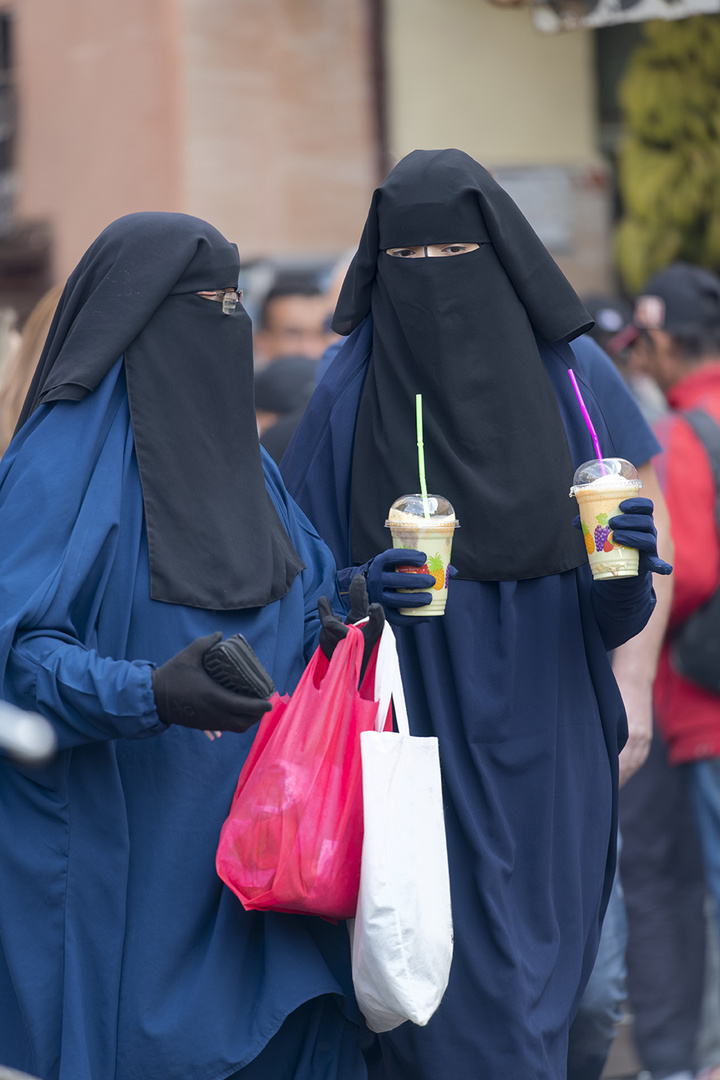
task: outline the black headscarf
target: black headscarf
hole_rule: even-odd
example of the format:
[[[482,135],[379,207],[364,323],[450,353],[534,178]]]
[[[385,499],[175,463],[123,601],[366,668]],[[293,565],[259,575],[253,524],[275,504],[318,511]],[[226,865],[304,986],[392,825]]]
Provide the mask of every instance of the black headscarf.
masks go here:
[[[260,607],[285,595],[302,565],[265,488],[254,410],[251,321],[242,307],[225,316],[221,303],[196,296],[197,292],[237,286],[239,267],[237,248],[206,222],[183,214],[138,212],[116,220],[97,237],[67,281],[17,427],[41,404],[62,400],[79,401],[95,389],[123,353],[134,441],[142,487],[149,550],[151,598],[216,611]]]
[[[333,329],[346,335],[371,311],[373,319],[373,349],[357,418],[353,454],[351,522],[353,557],[360,564],[389,545],[384,524],[392,501],[419,489],[414,395],[422,393],[428,491],[450,498],[462,527],[455,534],[452,560],[462,579],[517,580],[561,572],[587,560],[581,535],[570,526],[575,510],[568,496],[574,469],[555,394],[537,348],[535,333],[549,341],[572,339],[593,325],[583,305],[513,201],[478,163],[458,150],[415,151],[402,160],[375,192],[358,252],[347,273],[333,321]],[[386,255],[386,248],[462,242],[479,243],[479,249],[458,256],[404,259]]]

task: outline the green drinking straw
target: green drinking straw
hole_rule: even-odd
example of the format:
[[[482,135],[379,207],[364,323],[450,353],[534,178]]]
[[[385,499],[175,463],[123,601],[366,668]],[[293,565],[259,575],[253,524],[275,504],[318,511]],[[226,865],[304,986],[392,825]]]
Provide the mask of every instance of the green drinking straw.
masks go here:
[[[422,407],[422,394],[416,394],[416,420],[419,474],[421,491],[423,498],[423,505],[424,515],[426,519],[430,519],[430,511],[428,499],[425,472],[423,430]]]

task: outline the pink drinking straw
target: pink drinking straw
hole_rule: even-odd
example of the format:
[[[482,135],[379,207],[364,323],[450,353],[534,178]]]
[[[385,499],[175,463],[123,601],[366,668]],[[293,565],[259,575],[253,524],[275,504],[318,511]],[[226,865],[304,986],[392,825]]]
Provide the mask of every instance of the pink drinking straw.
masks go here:
[[[595,450],[596,456],[598,460],[602,460],[602,455],[597,434],[579,388],[575,374],[572,369],[568,369],[568,373],[584,419],[591,435]]]

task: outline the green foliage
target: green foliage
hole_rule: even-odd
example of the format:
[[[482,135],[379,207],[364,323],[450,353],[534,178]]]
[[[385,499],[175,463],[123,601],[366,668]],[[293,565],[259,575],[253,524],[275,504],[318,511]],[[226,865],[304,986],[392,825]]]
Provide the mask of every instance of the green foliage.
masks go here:
[[[670,22],[656,21],[644,25],[645,42],[634,53],[620,88],[626,134],[619,152],[618,173],[625,214],[615,232],[615,254],[619,272],[629,293],[638,292],[649,275],[678,257],[720,271],[720,15],[708,15]]]

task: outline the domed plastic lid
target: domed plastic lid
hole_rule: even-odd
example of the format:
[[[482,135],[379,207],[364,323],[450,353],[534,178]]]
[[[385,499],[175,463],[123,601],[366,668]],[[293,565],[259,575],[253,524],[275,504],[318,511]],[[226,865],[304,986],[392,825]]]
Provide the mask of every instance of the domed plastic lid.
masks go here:
[[[459,523],[455,519],[454,509],[450,502],[443,497],[429,494],[425,500],[422,494],[417,493],[402,496],[395,501],[390,509],[386,527],[408,527],[417,528],[419,524],[429,520],[436,526],[444,525],[450,527],[458,527]]]
[[[600,487],[604,486],[615,487],[627,485],[642,486],[636,469],[627,459],[615,458],[601,458],[588,461],[581,465],[575,472],[570,493],[571,497],[577,490],[591,486]]]

